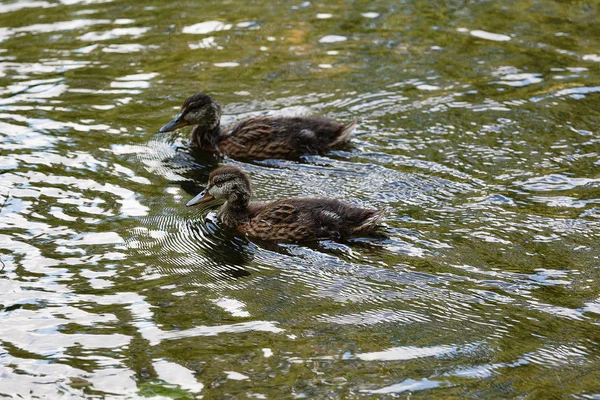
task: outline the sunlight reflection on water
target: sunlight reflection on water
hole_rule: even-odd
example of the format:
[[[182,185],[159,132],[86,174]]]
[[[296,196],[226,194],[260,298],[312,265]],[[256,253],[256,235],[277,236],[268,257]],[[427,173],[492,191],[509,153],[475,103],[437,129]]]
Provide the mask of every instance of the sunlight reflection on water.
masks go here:
[[[224,12],[220,5],[152,2],[143,5],[119,0],[62,0],[58,2],[29,1],[1,4],[0,94],[0,292],[0,395],[15,397],[100,397],[186,396],[279,398],[283,390],[295,398],[336,398],[418,394],[428,397],[594,397],[598,351],[596,336],[600,303],[596,282],[600,231],[598,131],[598,43],[584,6],[560,5],[546,9],[470,4],[459,12],[447,5],[432,14],[414,2],[346,7],[338,3],[250,4]],[[256,243],[223,230],[212,209],[186,209],[183,204],[205,186],[209,172],[220,163],[242,166],[251,176],[256,200],[295,196],[330,196],[368,207],[389,207],[381,237],[302,244]],[[165,136],[156,130],[176,113],[185,97],[200,89],[212,95],[223,105],[223,124],[259,115],[328,114],[343,122],[359,121],[351,146],[293,161],[242,162],[201,154],[189,148],[188,128]],[[499,23],[492,28],[487,21],[492,14]]]

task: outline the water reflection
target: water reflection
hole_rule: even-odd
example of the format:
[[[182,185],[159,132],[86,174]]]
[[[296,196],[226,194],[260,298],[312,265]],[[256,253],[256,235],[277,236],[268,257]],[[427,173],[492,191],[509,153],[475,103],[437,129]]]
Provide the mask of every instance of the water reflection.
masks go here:
[[[0,261],[0,394],[12,397],[90,397],[186,396],[279,398],[284,390],[291,397],[324,398],[420,395],[428,397],[597,397],[597,332],[600,298],[596,285],[600,229],[598,185],[598,44],[588,5],[473,4],[432,8],[419,3],[357,5],[353,10],[336,3],[297,2],[273,8],[260,2],[232,8],[225,15],[220,5],[89,0],[33,1],[0,4],[0,80]],[[237,165],[250,172],[257,200],[309,195],[341,198],[369,208],[390,206],[383,237],[289,245],[253,242],[221,229],[212,210],[188,210],[182,205],[203,187],[211,170],[221,163]],[[190,150],[187,130],[167,136],[155,132],[175,111],[166,106],[199,89],[215,94],[225,106],[223,124],[261,114],[324,113],[342,120],[361,120],[350,147],[296,161],[268,160],[247,164]]]

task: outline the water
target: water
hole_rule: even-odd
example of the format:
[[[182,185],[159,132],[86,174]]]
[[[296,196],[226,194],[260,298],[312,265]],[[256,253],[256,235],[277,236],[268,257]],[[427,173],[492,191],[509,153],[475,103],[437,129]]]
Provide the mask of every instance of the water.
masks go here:
[[[468,398],[600,398],[599,340],[600,138],[599,8],[596,2],[513,1],[447,2],[240,2],[210,3],[187,1],[26,0],[0,4],[0,228],[0,397],[53,398],[61,394],[75,398],[363,398],[381,397]],[[257,199],[314,195],[342,198],[367,207],[390,207],[384,227],[388,237],[301,245],[258,244],[221,230],[211,209],[186,209],[183,204],[201,189],[218,160],[190,155],[185,130],[173,136],[156,133],[171,118],[185,97],[199,89],[223,103],[226,122],[264,113],[321,112],[343,121],[360,120],[351,147],[294,162],[277,160],[249,163],[224,160],[250,172]]]

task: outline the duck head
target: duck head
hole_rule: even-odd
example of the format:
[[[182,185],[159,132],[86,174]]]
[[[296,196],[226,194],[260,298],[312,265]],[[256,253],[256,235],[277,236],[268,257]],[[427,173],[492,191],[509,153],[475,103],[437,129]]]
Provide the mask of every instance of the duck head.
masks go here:
[[[221,115],[221,106],[209,96],[201,92],[199,92],[187,98],[184,102],[179,113],[170,122],[159,129],[159,132],[169,132],[188,125],[197,125],[208,131],[212,131],[219,127]]]
[[[208,184],[205,190],[189,201],[186,206],[192,206],[214,200],[225,200],[226,204],[235,207],[240,207],[244,208],[248,205],[251,194],[251,185],[248,176],[239,168],[232,166],[224,166],[216,169],[210,174]]]

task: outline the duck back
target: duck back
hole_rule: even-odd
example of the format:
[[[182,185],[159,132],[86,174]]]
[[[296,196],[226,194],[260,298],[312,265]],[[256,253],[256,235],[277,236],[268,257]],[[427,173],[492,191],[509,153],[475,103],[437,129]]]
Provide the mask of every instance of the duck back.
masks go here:
[[[296,158],[304,154],[316,154],[324,152],[333,146],[339,145],[346,142],[356,123],[342,124],[323,116],[307,116],[303,117],[260,117],[246,120],[224,129],[217,144],[219,150],[234,158],[251,158],[255,159],[276,158]]]
[[[272,203],[254,202],[249,203],[247,223],[239,228],[241,232],[263,240],[292,241],[303,241],[327,238],[346,238],[357,233],[369,233],[374,230],[378,220],[382,217],[385,210],[371,210],[358,207],[333,199],[308,198],[280,200]]]

